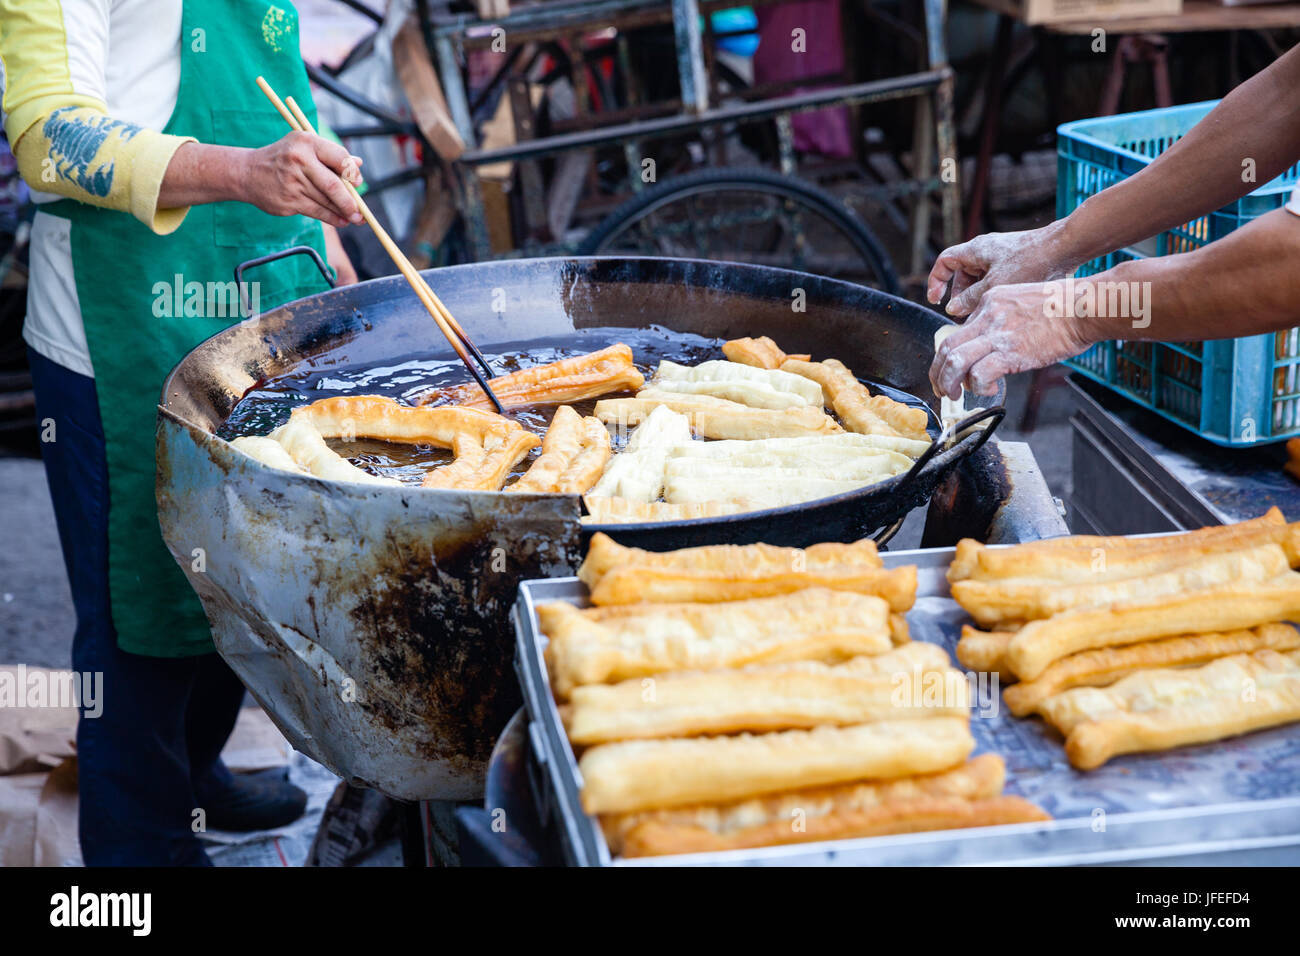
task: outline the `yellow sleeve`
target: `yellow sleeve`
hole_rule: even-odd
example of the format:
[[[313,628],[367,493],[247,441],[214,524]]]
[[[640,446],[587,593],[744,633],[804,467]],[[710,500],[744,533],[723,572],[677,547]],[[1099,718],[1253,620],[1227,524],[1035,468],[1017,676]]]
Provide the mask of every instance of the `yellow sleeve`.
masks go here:
[[[58,0],[3,0],[0,4],[0,56],[4,73],[3,107],[6,133],[13,147],[20,174],[31,188],[106,208],[127,211],[160,235],[176,230],[189,208],[157,209],[163,177],[175,151],[192,138],[171,136],[111,118],[101,98],[76,92],[72,82],[62,7]]]

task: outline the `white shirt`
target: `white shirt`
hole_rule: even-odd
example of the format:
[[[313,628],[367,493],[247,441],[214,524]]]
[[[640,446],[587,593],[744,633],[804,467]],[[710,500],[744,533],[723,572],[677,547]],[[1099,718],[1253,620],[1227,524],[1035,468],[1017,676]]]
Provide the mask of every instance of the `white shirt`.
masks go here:
[[[109,116],[160,132],[170,119],[177,99],[181,71],[180,48],[182,0],[60,0],[72,91],[104,101]],[[24,340],[33,351],[75,372],[94,377],[77,295],[70,243],[70,222],[37,210],[31,236],[29,284]],[[38,204],[59,199],[56,195],[33,191],[33,199]],[[0,88],[4,85],[4,72],[0,65]]]

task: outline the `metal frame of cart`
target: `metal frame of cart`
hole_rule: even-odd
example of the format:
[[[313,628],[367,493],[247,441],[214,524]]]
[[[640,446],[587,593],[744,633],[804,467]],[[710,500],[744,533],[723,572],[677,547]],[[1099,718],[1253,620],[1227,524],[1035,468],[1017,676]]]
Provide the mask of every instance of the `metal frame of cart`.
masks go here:
[[[460,203],[472,255],[478,260],[493,258],[479,171],[485,165],[509,161],[523,162],[613,144],[622,144],[632,190],[640,190],[640,150],[646,141],[676,135],[713,132],[721,127],[769,121],[777,128],[780,171],[794,176],[796,168],[791,117],[799,112],[912,98],[917,101],[912,149],[915,158],[912,180],[861,187],[861,193],[884,202],[912,196],[910,272],[917,275],[925,268],[934,201],[938,197],[943,243],[959,240],[960,196],[955,159],[941,176],[933,157],[955,157],[953,114],[953,73],[948,64],[944,32],[947,0],[921,0],[925,24],[923,46],[926,68],[915,73],[782,96],[773,88],[751,91],[761,96],[736,104],[712,105],[711,52],[703,40],[711,34],[711,20],[700,16],[741,5],[739,0],[583,0],[562,0],[524,7],[496,21],[431,9],[428,0],[418,0],[417,9],[427,48],[436,63],[450,115],[467,149],[451,166],[459,181]],[[681,102],[648,104],[618,111],[619,121],[599,126],[600,114],[584,116],[583,128],[492,149],[480,148],[470,98],[461,73],[466,52],[492,43],[490,28],[502,27],[513,44],[554,40],[606,27],[626,29],[672,22]],[[384,124],[384,130],[339,130],[341,136],[412,131],[413,126],[368,103],[314,70],[312,78]],[[567,249],[566,245],[526,243],[523,251],[529,254]],[[588,102],[585,82],[574,81],[579,104]],[[626,62],[626,42],[619,50],[620,63]],[[777,0],[751,0],[746,5],[763,5]]]

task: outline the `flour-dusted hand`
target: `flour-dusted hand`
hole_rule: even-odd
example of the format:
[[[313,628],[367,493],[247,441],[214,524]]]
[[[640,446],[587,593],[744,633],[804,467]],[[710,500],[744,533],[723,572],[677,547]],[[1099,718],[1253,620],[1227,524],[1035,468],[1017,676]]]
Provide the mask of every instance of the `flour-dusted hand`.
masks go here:
[[[1078,354],[1103,337],[1090,318],[1078,314],[1079,309],[1067,306],[1066,295],[1077,295],[1082,284],[1075,282],[1054,281],[999,285],[985,291],[973,315],[938,347],[929,375],[936,395],[958,398],[962,386],[981,396],[995,393],[998,381],[1008,374],[1038,368]]]
[[[1061,223],[1057,222],[1038,229],[1005,233],[988,233],[944,250],[937,259],[929,275],[926,298],[934,305],[940,302],[951,280],[951,292],[946,311],[953,316],[966,316],[975,311],[983,296],[989,289],[1005,284],[1046,281],[1066,277],[1081,263],[1073,261],[1063,247]]]

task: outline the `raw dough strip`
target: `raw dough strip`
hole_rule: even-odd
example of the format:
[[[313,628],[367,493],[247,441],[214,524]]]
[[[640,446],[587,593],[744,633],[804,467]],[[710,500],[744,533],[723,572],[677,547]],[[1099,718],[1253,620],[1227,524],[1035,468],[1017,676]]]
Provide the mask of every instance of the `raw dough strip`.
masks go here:
[[[656,409],[631,433],[624,451],[610,458],[600,478],[589,492],[589,497],[615,497],[642,502],[652,502],[662,494],[664,466],[671,448],[691,442],[690,426],[686,417],[662,406]]]
[[[1020,717],[1033,713],[1045,699],[1072,688],[1083,686],[1105,686],[1139,670],[1161,667],[1180,667],[1204,663],[1217,658],[1264,649],[1283,651],[1300,648],[1300,634],[1293,625],[1278,623],[1247,630],[1192,635],[1145,642],[1126,646],[1085,651],[1054,662],[1037,679],[1010,686],[1004,692],[1004,700],[1013,715]]]
[[[727,801],[800,787],[825,785],[869,778],[894,778],[949,769],[964,761],[975,747],[966,718],[943,717],[932,719],[884,721],[847,727],[822,727],[765,734],[659,740],[625,741],[587,748],[579,762],[583,808],[589,813],[626,812],[692,804]]]
[[[1300,614],[1300,573],[1289,571],[1265,582],[1242,582],[1150,600],[1143,599],[1096,609],[1078,609],[1061,613],[1049,619],[1027,623],[1012,639],[1005,654],[1008,665],[1023,681],[1038,678],[1053,661],[1080,651],[1190,633],[1235,630],[1283,620]]]
[[[834,463],[821,464],[811,454],[802,465],[773,463],[768,455],[763,453],[741,453],[730,459],[683,457],[670,457],[665,468],[665,485],[673,479],[708,479],[722,481],[768,478],[783,479],[795,483],[803,479],[834,480],[849,483],[870,484],[910,469],[912,461],[899,453],[881,451],[864,455],[854,455]]]
[[[752,509],[777,508],[821,499],[854,491],[888,478],[841,480],[823,477],[806,477],[777,471],[765,473],[754,469],[738,469],[733,471],[724,471],[716,477],[690,478],[666,475],[664,496],[669,503],[689,504],[719,501],[747,505]]]
[[[964,674],[950,666],[942,650],[938,668],[912,664],[910,651],[924,645],[910,644],[897,651],[855,658],[837,665],[806,661],[756,667],[665,674],[653,679],[635,678],[612,685],[588,685],[575,688],[561,713],[570,741],[583,746],[620,740],[676,737],[850,725],[899,718],[969,717],[969,690]]]
[[[622,840],[623,856],[627,858],[732,850],[777,845],[854,839],[886,835],[1046,821],[1052,818],[1042,809],[1018,796],[1001,796],[974,801],[953,797],[922,796],[911,800],[886,802],[861,810],[847,810],[809,819],[801,829],[795,829],[792,819],[751,827],[723,836],[702,827],[647,822],[630,828]]]
[[[868,456],[886,452],[901,453],[913,459],[928,450],[930,442],[883,435],[865,435],[852,432],[842,432],[833,434],[750,440],[746,441],[728,440],[684,443],[672,449],[671,458],[729,459],[738,454],[761,454],[770,458],[773,463],[796,463],[806,460],[848,460],[857,456]]]
[[[1213,554],[1240,551],[1268,544],[1281,544],[1286,550],[1292,567],[1298,565],[1296,543],[1300,525],[1289,527],[1278,508],[1272,508],[1262,517],[1227,526],[1214,526],[1183,533],[1146,538],[1073,536],[1028,543],[1008,548],[990,547],[968,538],[959,541],[948,575],[950,581],[972,579],[1033,578],[1056,582],[1095,583],[1163,572]]]
[[[1132,600],[1182,594],[1194,590],[1225,585],[1234,581],[1251,582],[1270,579],[1287,571],[1290,567],[1286,554],[1279,544],[1266,544],[1245,550],[1212,554],[1161,573],[1110,581],[1069,584],[1034,579],[960,580],[951,583],[952,597],[983,627],[992,627],[1010,621],[1026,621],[1042,619],[1076,608],[1099,607]]]
[[[1043,700],[1039,711],[1066,736],[1066,755],[1075,767],[1085,770],[1096,768],[1115,756],[1126,753],[1164,750],[1189,744],[1203,743],[1300,720],[1300,650],[1281,654],[1270,649],[1220,658],[1198,668],[1145,670],[1134,673],[1107,688],[1076,688]]]
[[[620,343],[598,351],[516,371],[490,380],[490,386],[503,405],[559,404],[580,401],[619,391],[635,390],[643,385],[644,379],[633,363],[633,353],[628,345]],[[491,401],[476,383],[467,383],[450,389],[436,390],[421,397],[418,404],[425,405],[433,401],[482,409],[492,409]]]
[[[842,431],[835,421],[819,409],[810,406],[777,410],[752,408],[738,403],[704,396],[691,396],[654,389],[642,389],[635,398],[607,399],[596,403],[594,414],[603,421],[625,428],[640,424],[658,407],[666,407],[687,417],[694,432],[706,438],[741,440],[837,433]]]
[[[927,440],[928,415],[924,410],[907,406],[882,395],[872,396],[868,388],[859,381],[845,365],[834,359],[817,362],[807,362],[790,359],[783,363],[780,370],[801,375],[819,383],[822,387],[836,413],[850,430],[861,433],[899,436],[917,440]]]
[[[589,493],[584,499],[590,513],[582,518],[582,522],[595,524],[637,523],[688,520],[732,514],[758,509],[753,503],[742,501],[719,501],[713,500],[695,503],[670,503],[659,501],[643,501],[620,497],[600,497]]]
[[[790,355],[781,350],[770,337],[763,336],[758,338],[746,337],[728,341],[722,346],[722,350],[727,359],[733,362],[757,368],[768,369],[778,369],[786,359],[809,360],[811,356],[807,354]]]
[[[780,596],[714,604],[635,604],[583,609],[561,602],[538,605],[537,612],[542,631],[549,640],[544,655],[555,696],[565,700],[576,686],[644,677],[674,671],[711,669],[802,660],[836,661],[855,656],[885,653],[891,649],[893,626],[886,603],[875,596],[811,588]],[[924,657],[934,645],[919,644],[911,659],[943,665],[946,659]]]
[[[625,814],[606,814],[599,820],[612,853],[622,854],[625,835],[640,824],[652,823],[664,826],[697,828],[721,838],[739,837],[747,842],[756,829],[775,825],[790,830],[795,819],[805,821],[858,811],[872,810],[886,804],[909,803],[925,797],[957,798],[965,801],[987,799],[1001,795],[1005,780],[1005,763],[999,755],[984,753],[951,770],[890,780],[857,782],[823,787],[812,787],[727,803],[698,805]]]
[[[713,396],[763,408],[795,407],[808,405],[822,408],[826,402],[821,385],[802,376],[774,369],[767,370],[725,361],[707,361],[695,366],[687,366],[665,360],[660,363],[650,383],[651,388]],[[775,404],[757,404],[770,401]]]

